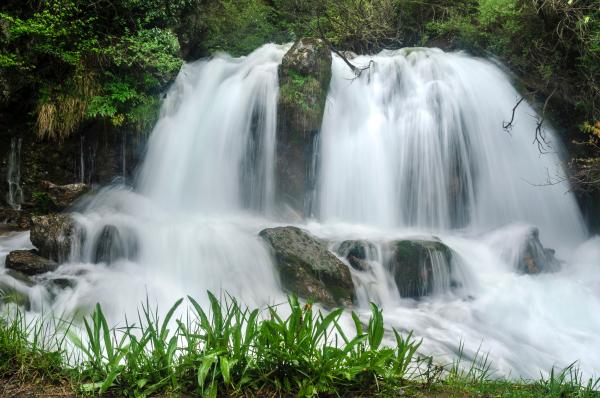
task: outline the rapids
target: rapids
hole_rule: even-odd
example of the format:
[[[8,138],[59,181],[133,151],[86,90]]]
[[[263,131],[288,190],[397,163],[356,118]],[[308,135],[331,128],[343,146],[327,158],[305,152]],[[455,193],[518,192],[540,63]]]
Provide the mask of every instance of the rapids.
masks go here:
[[[372,66],[358,78],[334,55],[332,79],[319,141],[314,156],[316,180],[311,220],[282,220],[279,202],[275,203],[274,168],[278,88],[277,67],[289,47],[269,44],[240,59],[223,54],[185,65],[165,99],[160,118],[150,138],[145,159],[133,186],[113,185],[82,201],[73,209],[86,237],[82,249],[53,274],[76,282],[71,289],[18,288],[30,294],[32,314],[50,310],[59,315],[87,312],[99,301],[112,323],[119,324],[147,299],[164,311],[179,298],[189,294],[203,300],[207,290],[236,297],[250,307],[285,301],[270,254],[256,234],[265,227],[294,223],[335,244],[347,239],[367,239],[375,243],[375,250],[368,255],[371,273],[352,272],[358,296],[357,312],[367,318],[369,300],[381,304],[388,327],[411,331],[424,339],[423,350],[443,363],[451,362],[462,342],[466,357],[488,353],[494,370],[500,375],[538,378],[539,374],[578,361],[586,376],[600,375],[600,237],[589,237],[574,198],[565,184],[545,185],[548,175],[561,174],[561,145],[547,125],[547,136],[553,150],[542,154],[532,142],[536,124],[534,108],[524,103],[517,109],[512,131],[502,129],[519,97],[507,73],[490,61],[433,49],[406,49],[359,57],[352,62]],[[383,262],[382,243],[391,239],[434,234],[461,256],[456,272],[462,288],[452,291],[442,289],[450,276],[437,267],[439,285],[431,296],[417,301],[401,298]],[[554,248],[563,265],[559,273],[523,276],[515,272],[515,258],[531,225],[539,228],[543,245]],[[94,247],[104,226],[115,226],[123,243],[132,251],[131,260],[94,264]],[[11,249],[31,247],[27,233],[0,236],[0,261]],[[1,268],[0,282],[11,279]]]

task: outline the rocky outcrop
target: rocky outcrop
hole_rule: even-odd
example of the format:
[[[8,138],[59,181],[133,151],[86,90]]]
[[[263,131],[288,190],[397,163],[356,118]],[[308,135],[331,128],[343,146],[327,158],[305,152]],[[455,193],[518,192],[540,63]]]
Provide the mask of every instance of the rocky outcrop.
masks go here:
[[[393,276],[401,296],[409,298],[417,298],[429,295],[439,290],[449,289],[457,283],[451,279],[453,253],[451,249],[436,238],[429,240],[420,239],[408,240],[400,240],[390,243],[391,256],[387,264],[388,269]]]
[[[76,229],[76,224],[69,214],[52,214],[41,216],[33,216],[31,219],[31,226],[30,237],[32,244],[39,250],[39,255],[53,260],[59,262],[65,261],[70,256],[77,232]]]
[[[112,225],[107,225],[102,230],[98,238],[94,252],[94,262],[97,263],[103,262],[109,264],[120,259],[132,259],[137,255],[138,249],[138,241],[136,235],[129,229],[119,229]]]
[[[340,256],[348,260],[349,264],[355,269],[359,271],[368,271],[370,267],[367,261],[370,258],[376,253],[377,249],[373,243],[365,240],[348,240],[342,242],[335,250]]]
[[[320,129],[331,75],[331,51],[322,39],[304,38],[296,42],[284,57],[279,69],[280,93],[278,107],[277,148],[277,193],[279,202],[287,204],[302,214],[306,211],[305,193],[310,191],[310,186],[313,182],[310,174],[312,154],[315,140]]]
[[[288,291],[306,299],[312,299],[329,307],[351,305],[355,295],[354,288],[350,272],[347,266],[328,250],[324,242],[297,227],[279,227],[262,230],[259,234],[271,248],[274,256],[276,265],[283,287]]]
[[[55,210],[61,211],[69,207],[79,198],[90,190],[90,186],[83,183],[77,183],[62,185],[57,185],[48,181],[43,181],[42,185],[46,192],[49,200],[51,201]]]
[[[520,273],[529,274],[538,274],[544,272],[555,272],[560,270],[560,263],[555,257],[555,251],[552,249],[544,248],[539,238],[539,230],[533,227],[527,235],[521,252],[517,261],[517,269]]]
[[[43,257],[39,256],[35,250],[17,250],[9,253],[6,258],[5,263],[6,268],[16,271],[24,275],[31,276],[53,271],[58,267],[58,263]]]

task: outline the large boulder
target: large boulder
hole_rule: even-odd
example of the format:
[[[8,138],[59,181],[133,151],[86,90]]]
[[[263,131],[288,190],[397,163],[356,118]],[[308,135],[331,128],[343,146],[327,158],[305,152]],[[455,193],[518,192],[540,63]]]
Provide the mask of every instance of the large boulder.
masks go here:
[[[74,243],[76,242],[77,232],[76,224],[69,214],[49,214],[51,215],[33,216],[31,220],[30,238],[32,243],[38,250],[40,255],[58,262],[62,262],[66,260],[70,257]]]
[[[305,194],[314,182],[310,172],[312,155],[315,141],[321,126],[331,74],[332,52],[323,40],[315,38],[303,38],[296,42],[284,57],[279,68],[280,93],[278,106],[277,143],[277,194],[279,203],[288,205],[301,214],[306,212]]]
[[[536,228],[531,228],[527,234],[517,260],[517,269],[520,273],[529,274],[538,274],[544,272],[555,272],[560,270],[560,263],[555,257],[555,251],[552,249],[544,248],[539,238],[539,230]]]
[[[393,276],[401,296],[409,298],[417,298],[445,291],[457,286],[460,282],[452,280],[452,267],[454,252],[435,237],[430,240],[423,239],[398,240],[390,243],[391,255],[387,264],[388,269]]]
[[[55,261],[39,256],[35,250],[17,250],[9,253],[6,258],[5,263],[6,268],[16,271],[24,275],[31,276],[53,271],[59,266]]]
[[[354,269],[360,271],[368,271],[370,267],[366,260],[373,259],[377,252],[377,249],[373,243],[365,240],[348,240],[343,242],[335,248],[336,253],[347,260]]]
[[[329,307],[340,306],[350,306],[355,295],[351,274],[347,266],[328,250],[324,242],[297,227],[278,227],[263,230],[259,234],[269,245],[273,252],[276,265],[283,287],[290,292],[307,299],[312,299]]]
[[[112,225],[107,225],[101,231],[97,239],[94,252],[94,263],[104,262],[109,264],[120,259],[132,259],[138,254],[138,242],[137,237],[130,228],[118,228]]]

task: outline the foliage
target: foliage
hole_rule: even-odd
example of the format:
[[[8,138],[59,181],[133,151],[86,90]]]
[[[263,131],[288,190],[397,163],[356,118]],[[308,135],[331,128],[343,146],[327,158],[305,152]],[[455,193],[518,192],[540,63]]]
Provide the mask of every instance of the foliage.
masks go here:
[[[209,52],[216,51],[226,51],[235,56],[245,55],[267,42],[274,41],[277,35],[275,25],[273,21],[273,8],[264,1],[260,0],[221,0],[210,2],[207,6],[205,22],[207,28],[203,45]]]
[[[27,76],[27,84],[35,89],[35,96],[38,134],[42,137],[63,138],[74,132],[87,119],[102,118],[117,126],[123,125],[135,129],[147,128],[156,114],[157,96],[172,79],[181,65],[177,38],[168,27],[175,18],[175,14],[188,4],[188,0],[170,2],[154,1],[123,0],[116,3],[101,1],[50,0],[35,2],[31,6],[11,7],[0,14],[0,20],[6,27],[6,37],[2,44],[5,50],[0,61],[0,74]]]

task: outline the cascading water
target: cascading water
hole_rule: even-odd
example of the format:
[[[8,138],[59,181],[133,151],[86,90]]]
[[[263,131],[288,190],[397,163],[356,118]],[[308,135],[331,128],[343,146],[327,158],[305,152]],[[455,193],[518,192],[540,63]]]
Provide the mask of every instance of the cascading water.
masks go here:
[[[532,109],[524,103],[517,110],[511,134],[501,128],[519,97],[505,74],[494,64],[464,55],[425,49],[407,49],[354,59],[353,63],[372,66],[357,79],[341,60],[334,56],[332,80],[314,163],[318,181],[312,202],[316,219],[301,225],[338,249],[343,240],[369,241],[362,270],[351,268],[360,314],[367,317],[369,300],[381,304],[389,327],[411,330],[424,339],[423,350],[438,357],[454,354],[462,340],[465,354],[472,355],[481,347],[501,374],[534,378],[554,365],[563,366],[579,359],[586,374],[600,374],[600,318],[600,241],[597,237],[584,243],[585,232],[577,206],[564,185],[538,186],[560,166],[558,154],[540,155],[532,140],[536,124]],[[71,279],[73,286],[44,295],[36,290],[37,303],[44,303],[59,315],[88,310],[99,301],[113,323],[123,319],[123,313],[135,315],[138,306],[145,298],[164,309],[186,293],[204,299],[206,290],[235,296],[251,307],[285,300],[269,252],[256,233],[274,223],[274,169],[278,86],[277,69],[288,46],[266,45],[243,59],[222,55],[185,65],[165,101],[160,119],[151,137],[135,191],[124,187],[109,187],[79,205],[76,217],[86,238],[70,260],[50,276]],[[432,277],[421,289],[432,294],[418,299],[402,297],[390,269],[391,242],[416,240],[424,240],[425,271]],[[544,243],[557,249],[557,256],[564,261],[560,273],[519,275],[515,263],[533,224]],[[0,238],[0,245],[29,246],[22,237]],[[442,242],[453,251],[452,257],[431,247]]]
[[[565,195],[565,185],[539,187],[562,166],[556,154],[540,155],[537,146],[531,144],[536,125],[535,112],[526,104],[517,109],[514,128],[509,136],[502,128],[519,96],[503,73],[490,63],[460,54],[450,54],[430,49],[404,49],[393,52],[386,51],[374,57],[358,57],[352,61],[364,66],[373,61],[371,68],[355,80],[352,72],[338,56],[334,58],[332,80],[321,135],[322,161],[319,200],[321,218],[325,221],[353,222],[390,227],[411,226],[436,230],[467,227],[476,231],[484,231],[515,221],[531,222],[559,242],[569,238],[579,242],[585,233],[577,206],[571,195]]]
[[[21,155],[22,137],[11,137],[11,150],[9,155],[7,173],[7,178],[8,190],[6,199],[9,206],[14,209],[20,209],[23,199],[23,194],[21,186]]]

